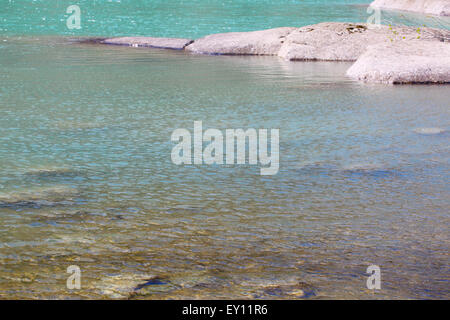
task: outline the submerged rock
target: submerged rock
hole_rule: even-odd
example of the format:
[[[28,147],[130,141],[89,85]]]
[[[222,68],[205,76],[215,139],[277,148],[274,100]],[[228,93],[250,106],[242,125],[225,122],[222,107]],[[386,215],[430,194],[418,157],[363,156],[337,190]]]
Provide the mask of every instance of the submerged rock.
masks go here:
[[[32,168],[26,171],[25,174],[26,176],[41,177],[64,177],[68,176],[72,177],[77,175],[76,171],[70,168],[66,167],[38,167],[36,168]]]
[[[373,163],[355,163],[350,165],[342,166],[341,173],[353,175],[359,175],[368,177],[381,178],[400,174],[395,170],[387,168],[379,164]]]
[[[98,129],[105,128],[105,124],[100,123],[96,122],[89,122],[69,121],[64,121],[57,123],[57,129],[62,130],[83,130]]]
[[[122,274],[102,278],[95,286],[100,292],[100,294],[108,296],[109,298],[120,299],[127,298],[134,293],[136,286],[150,278],[154,277],[153,275],[143,274]]]
[[[440,134],[446,132],[446,130],[442,128],[434,127],[430,127],[432,128],[418,128],[413,131],[419,134],[427,135]]]
[[[194,41],[190,39],[176,38],[167,38],[145,37],[121,37],[119,38],[108,38],[100,42],[104,44],[117,45],[122,45],[136,47],[148,47],[166,49],[178,50],[182,50],[188,45]]]
[[[264,294],[271,296],[291,296],[295,297],[302,298],[306,295],[305,294],[303,290],[294,286],[269,286],[264,289]]]
[[[169,280],[163,277],[153,275],[137,273],[138,274],[124,274],[106,277],[102,278],[96,286],[97,290],[99,290],[102,295],[106,295],[110,298],[120,299],[127,298],[132,298],[138,295],[142,296],[168,292],[177,289],[178,287],[170,282]]]
[[[145,282],[139,284],[135,287],[134,291],[137,291],[148,286],[155,285],[165,285],[169,284],[169,282],[168,280],[161,277],[156,276],[149,279],[146,279]]]
[[[354,163],[356,164],[352,164],[344,166],[342,168],[343,171],[354,172],[367,172],[379,170],[382,170],[382,166],[378,164],[374,163]]]
[[[446,0],[374,0],[370,5],[371,7],[385,9],[390,9],[417,12],[425,14],[430,14],[444,16],[450,16],[450,1]]]
[[[56,186],[54,187],[47,187],[23,191],[0,194],[0,207],[5,207],[15,209],[25,207],[40,208],[38,207],[52,206],[71,203],[78,194],[78,190],[63,186]]]
[[[369,45],[381,43],[390,43],[393,41],[405,41],[415,39],[434,41],[444,41],[450,39],[450,31],[427,28],[420,29],[409,27],[394,27],[382,25],[368,24],[361,24],[330,22],[326,22],[300,28],[290,33],[287,37],[278,54],[287,60],[313,60],[336,61],[355,61],[360,55],[364,53]]]
[[[294,298],[292,299],[301,298],[309,298],[316,295],[316,290],[310,285],[304,282],[300,281],[301,282],[285,283],[276,283],[276,282],[265,285],[258,291],[256,297],[269,298],[275,297],[282,298]]]
[[[209,35],[200,39],[196,40],[185,48],[185,50],[196,53],[215,55],[277,55],[287,35],[296,29],[292,27],[284,27],[282,28],[278,28],[260,31],[244,32],[235,32],[215,34]]]
[[[432,83],[450,83],[450,44],[433,41],[423,41],[413,40],[411,41],[402,41],[371,46],[367,50],[355,63],[347,72],[347,75],[362,81],[367,82],[393,84]]]

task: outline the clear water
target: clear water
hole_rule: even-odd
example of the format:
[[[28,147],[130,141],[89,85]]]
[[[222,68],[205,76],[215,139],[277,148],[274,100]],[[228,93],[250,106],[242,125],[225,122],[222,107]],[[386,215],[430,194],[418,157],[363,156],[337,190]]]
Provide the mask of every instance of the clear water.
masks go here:
[[[447,86],[392,86],[362,85],[345,77],[349,63],[293,63],[270,57],[223,57],[197,56],[179,52],[79,44],[67,36],[64,26],[40,25],[35,19],[40,13],[56,9],[39,1],[11,1],[15,5],[1,4],[3,19],[10,17],[0,38],[0,298],[298,298],[298,288],[304,291],[306,298],[449,298],[449,240],[450,92]],[[283,1],[282,5],[251,6],[235,0],[222,8],[217,0],[176,7],[175,2],[104,2],[105,6],[125,6],[120,19],[125,22],[140,5],[159,9],[160,23],[150,22],[133,29],[132,23],[89,25],[82,32],[94,35],[145,34],[172,36],[197,36],[214,32],[293,25],[296,5],[311,10],[306,22],[351,19],[359,9],[353,5]],[[280,128],[280,172],[273,176],[260,176],[256,166],[177,166],[171,163],[171,132],[178,128],[193,129],[193,120],[202,120],[204,128]],[[366,268],[373,263],[382,269],[382,290],[375,292],[366,289]],[[82,271],[81,290],[66,289],[67,266],[78,265]],[[115,21],[115,15],[99,8],[96,0],[89,9],[102,14],[95,20]],[[161,279],[141,288],[153,275]],[[222,20],[216,18],[228,8],[230,13]],[[170,15],[181,24],[166,21]],[[440,128],[427,135],[427,128]],[[21,15],[20,10],[29,10],[30,15]]]
[[[172,0],[20,0],[1,0],[0,5],[0,33],[10,35],[32,34],[37,35],[53,35],[134,36],[138,35],[147,36],[196,38],[213,33],[237,31],[249,31],[288,26],[302,26],[326,21],[365,22],[372,13],[367,13],[368,0],[203,0],[176,1]],[[418,15],[405,12],[382,12],[381,23],[388,24],[402,23],[411,25],[450,28],[450,19]],[[81,12],[81,29],[67,29],[66,22],[70,15],[65,10],[73,4],[79,5]]]

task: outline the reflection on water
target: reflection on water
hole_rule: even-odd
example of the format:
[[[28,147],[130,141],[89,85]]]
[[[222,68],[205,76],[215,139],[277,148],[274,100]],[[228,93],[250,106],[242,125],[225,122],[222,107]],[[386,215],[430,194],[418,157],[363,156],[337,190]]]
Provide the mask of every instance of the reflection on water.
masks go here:
[[[52,37],[32,38],[9,38],[0,49],[0,265],[0,297],[23,298],[286,298],[448,298],[449,204],[449,89],[444,86],[401,86],[362,85],[344,77],[349,63],[288,62],[272,57],[209,57],[169,51],[83,45]],[[203,120],[203,128],[280,128],[280,172],[275,176],[260,176],[256,166],[176,166],[170,162],[171,134],[177,127],[192,130],[194,120]],[[376,294],[366,289],[366,268],[375,263],[382,269],[382,290]],[[82,276],[82,290],[66,290],[67,266],[80,265]]]

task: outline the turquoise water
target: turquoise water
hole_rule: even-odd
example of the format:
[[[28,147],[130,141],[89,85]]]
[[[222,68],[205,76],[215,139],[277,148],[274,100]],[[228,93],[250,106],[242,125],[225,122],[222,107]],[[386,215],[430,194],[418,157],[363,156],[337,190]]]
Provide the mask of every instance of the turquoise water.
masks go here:
[[[326,21],[365,22],[371,14],[367,13],[368,0],[241,0],[192,0],[188,1],[146,0],[86,0],[82,1],[62,0],[3,0],[0,4],[0,33],[8,35],[21,35],[25,34],[42,35],[71,35],[116,36],[131,35],[196,38],[213,33],[237,31],[249,31],[288,26],[302,26]],[[414,25],[450,28],[450,19],[426,17],[406,13],[384,12],[381,17],[382,23],[404,23]],[[67,29],[66,21],[70,15],[65,12],[68,7],[74,4],[79,6],[81,11],[81,29]]]
[[[63,26],[41,23],[35,17],[58,9],[40,2],[12,1],[0,41],[0,298],[28,298],[302,298],[318,299],[325,298],[449,298],[449,212],[450,128],[449,91],[447,86],[399,86],[363,85],[344,76],[350,63],[288,62],[272,57],[193,56],[184,52],[79,44]],[[292,25],[297,5],[311,11],[299,13],[308,23],[330,20],[347,20],[362,8],[340,4],[309,5],[285,0],[286,6],[250,6],[242,11],[244,1],[221,7],[216,0],[176,7],[174,2],[152,2],[140,14],[138,28],[130,24],[83,24],[82,34],[100,35],[145,34],[173,36],[198,36],[212,32]],[[174,165],[171,161],[171,133],[178,128],[193,130],[193,121],[202,119],[204,128],[280,128],[280,170],[276,176],[260,176],[258,166]],[[126,20],[145,2],[101,2],[106,6],[123,6],[113,14],[97,5],[100,1],[92,3],[98,21]],[[366,289],[366,267],[372,264],[381,266],[382,290],[375,292]],[[66,288],[67,266],[74,265],[81,267],[81,290],[70,290]],[[163,28],[145,15],[156,10]],[[228,25],[216,18],[227,11]],[[166,22],[171,13],[180,24]],[[142,286],[152,277],[160,277],[151,285]],[[177,20],[174,12],[179,12],[185,18]],[[31,13],[22,17],[20,9]]]
[[[290,0],[274,1],[265,0],[251,1],[244,0],[232,1],[207,0],[181,1],[153,0],[155,1],[135,0],[116,1],[98,0],[73,1],[65,0],[53,1],[54,5],[49,5],[49,1],[20,1],[2,2],[0,18],[5,24],[0,30],[12,34],[78,34],[99,36],[144,35],[175,37],[199,37],[211,33],[237,31],[257,30],[275,27],[304,25],[329,19],[340,20],[359,18],[364,15],[365,8],[345,5],[349,3],[358,3],[358,1],[294,1]],[[75,3],[81,8],[82,30],[69,30],[66,26],[66,7]]]

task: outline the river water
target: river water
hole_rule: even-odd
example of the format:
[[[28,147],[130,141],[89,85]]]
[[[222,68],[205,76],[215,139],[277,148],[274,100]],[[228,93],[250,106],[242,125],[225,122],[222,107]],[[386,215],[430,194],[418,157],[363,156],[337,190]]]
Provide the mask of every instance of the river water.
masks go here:
[[[449,298],[449,251],[450,89],[439,85],[392,86],[360,84],[344,76],[351,63],[288,62],[272,57],[195,56],[185,52],[80,44],[75,37],[135,34],[162,36],[195,37],[215,32],[252,30],[281,26],[303,25],[323,21],[364,21],[367,7],[352,1],[194,1],[107,1],[79,2],[81,10],[88,12],[81,30],[67,30],[63,13],[69,2],[57,1],[57,7],[45,1],[6,1],[0,5],[0,129],[0,298],[271,298],[340,298],[363,299],[408,298]],[[176,165],[171,162],[172,132],[181,127],[193,132],[194,121],[203,121],[203,129],[257,128],[280,129],[280,167],[277,175],[261,176],[259,165]],[[368,265],[379,265],[382,274],[380,291],[366,289]],[[67,268],[73,264],[81,269],[81,290],[66,288]]]

